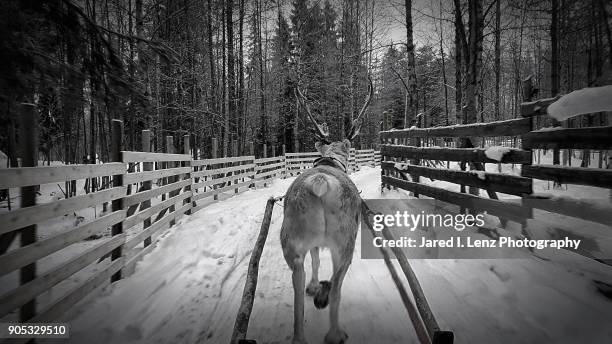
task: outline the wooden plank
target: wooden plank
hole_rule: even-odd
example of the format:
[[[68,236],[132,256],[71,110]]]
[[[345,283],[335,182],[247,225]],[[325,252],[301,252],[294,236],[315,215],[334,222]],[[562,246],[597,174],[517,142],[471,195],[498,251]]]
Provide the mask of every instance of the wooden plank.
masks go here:
[[[246,162],[252,162],[256,159],[255,158],[254,156],[243,156],[239,157],[234,157],[218,158],[208,159],[196,160],[192,161],[192,166],[196,166],[213,165],[225,163]]]
[[[223,168],[214,169],[210,170],[206,170],[195,172],[192,173],[192,178],[211,176],[209,175],[215,175],[232,172],[243,170],[252,169],[253,169],[257,166],[254,164],[243,164],[245,165],[240,165]]]
[[[126,210],[121,210],[82,224],[77,227],[56,235],[34,243],[30,245],[10,251],[3,255],[0,255],[0,275],[4,275],[14,270],[33,262],[59,250],[63,249],[94,234],[98,233],[108,228],[114,224],[125,219],[126,214]]]
[[[521,118],[485,123],[480,123],[457,125],[439,127],[425,128],[414,128],[397,130],[381,131],[379,136],[383,139],[408,138],[447,137],[458,137],[475,136],[482,137],[511,136],[520,135],[530,131],[530,119]]]
[[[260,165],[254,170],[257,171],[263,171],[271,169],[276,169],[280,167],[283,167],[284,169],[285,163],[286,162],[282,161],[281,162],[273,164],[265,165]]]
[[[532,195],[524,200],[524,204],[532,208],[543,210],[548,212],[576,218],[592,222],[600,223],[612,228],[612,207],[609,203],[603,204],[597,204],[591,201],[571,198],[551,197],[543,195]]]
[[[127,189],[126,187],[114,187],[112,188],[103,190],[97,192],[42,204],[30,207],[21,208],[13,211],[0,214],[0,235],[29,225],[40,223],[45,220],[55,217],[62,216],[71,212],[124,197]]]
[[[550,130],[533,131],[525,134],[521,137],[522,141],[522,147],[526,149],[534,149],[538,148],[545,149],[600,149],[607,150],[612,148],[612,126],[604,127],[568,128],[554,128]]]
[[[12,168],[0,168],[0,189],[3,189],[60,182],[90,178],[102,176],[108,176],[118,174],[122,174],[126,172],[126,165],[122,163],[108,163],[104,164],[75,165],[55,166],[30,167]]]
[[[203,198],[209,197],[223,192],[235,189],[241,187],[248,186],[254,182],[250,180],[249,181],[241,182],[242,183],[233,184],[220,188],[215,189],[210,191],[200,193],[193,196],[193,199],[197,201]]]
[[[191,167],[174,167],[176,168],[171,168],[152,171],[132,173],[125,174],[123,178],[124,185],[146,181],[151,180],[168,177],[191,173]]]
[[[406,190],[437,199],[445,202],[459,205],[465,208],[471,209],[477,212],[481,212],[485,211],[492,215],[512,220],[521,223],[532,217],[532,213],[528,208],[518,204],[491,199],[488,199],[469,194],[451,191],[422,184],[387,176],[381,176],[382,183],[397,187]]]
[[[271,197],[267,202],[264,215],[258,236],[255,243],[254,247],[250,256],[246,278],[240,305],[236,318],[230,343],[237,344],[246,337],[250,317],[255,297],[255,293],[257,285],[259,267],[259,263],[268,234],[274,205],[277,199]]]
[[[287,164],[286,169],[290,171],[303,170],[309,169],[313,167],[313,163],[304,163],[300,164],[296,164],[288,165]]]
[[[537,100],[532,102],[523,102],[520,107],[521,111],[521,117],[530,117],[542,115],[547,115],[547,107],[551,104],[558,100],[562,96],[560,95],[553,98],[549,98]]]
[[[426,328],[419,314],[417,309],[410,298],[402,280],[396,270],[391,259],[391,252],[390,248],[381,246],[379,248],[387,267],[408,313],[419,340],[421,344],[430,344],[429,336]],[[383,235],[377,231],[373,229],[370,219],[371,215],[375,215],[362,200],[362,220],[367,226],[373,238],[379,237],[384,239]]]
[[[422,166],[418,166],[402,163],[403,167],[401,171],[437,180],[443,180],[458,184],[467,185],[498,192],[514,195],[521,196],[532,193],[532,180],[528,178],[506,174],[455,170],[434,168]],[[395,171],[395,162],[383,162],[381,166],[383,170]]]
[[[456,148],[418,147],[398,145],[381,145],[381,154],[388,157],[437,160],[477,162],[486,163],[499,163],[499,161],[488,158],[485,154],[486,149],[478,148]],[[509,152],[503,155],[501,163],[508,163],[527,164],[531,163],[531,152],[523,150],[513,149],[509,149]]]
[[[283,172],[285,170],[283,169],[275,169],[273,170],[272,170],[256,174],[255,177],[256,180],[265,178],[269,176],[278,174]]]
[[[255,163],[258,165],[271,162],[283,161],[285,157],[281,156],[277,156],[279,157],[273,157],[265,158],[255,159]]]
[[[144,210],[137,213],[125,219],[123,223],[124,230],[126,230],[150,217],[154,214],[159,212],[191,196],[191,192],[184,192],[179,195],[169,198],[164,201]]]
[[[136,235],[130,238],[123,246],[125,251],[128,251],[132,249],[140,243],[144,241],[144,239],[153,235],[159,230],[170,223],[171,221],[176,220],[186,212],[192,208],[191,203],[187,203],[178,209],[172,212],[168,212],[164,217],[159,220],[155,222],[148,228],[140,232]]]
[[[123,146],[123,121],[115,119],[111,120],[111,142],[110,157],[111,161],[120,162],[122,159],[122,155],[121,151]],[[111,228],[111,236],[117,236],[123,234],[123,222],[115,223]],[[115,175],[112,179],[112,185],[115,187],[124,186],[124,175]],[[111,206],[112,211],[116,211],[124,209],[123,206],[123,198],[112,201]],[[112,250],[110,255],[112,261],[119,259],[122,255],[122,247],[119,246]],[[122,278],[122,271],[120,270],[112,276],[110,280],[112,282],[116,281]]]
[[[291,163],[310,162],[315,161],[315,160],[320,157],[306,157],[302,158],[289,158],[285,160],[288,164]]]
[[[73,288],[59,299],[51,304],[41,311],[42,312],[29,321],[33,323],[42,322],[51,322],[56,321],[67,311],[91,292],[100,287],[110,282],[110,277],[121,269],[124,264],[124,257],[122,257],[112,262],[102,270],[98,271],[84,282],[78,286]]]
[[[286,157],[290,157],[307,156],[318,156],[322,155],[318,152],[303,152],[299,153],[285,153]]]
[[[389,248],[395,256],[407,280],[413,295],[417,310],[431,340],[432,344],[443,343],[452,343],[452,332],[450,341],[444,341],[436,342],[436,334],[441,331],[439,325],[430,307],[424,292],[416,275],[402,249],[394,246]],[[390,241],[394,241],[395,239],[392,233],[387,227],[383,227],[382,231],[379,235]],[[368,215],[373,212],[368,208],[366,203],[362,201],[362,212],[366,217],[364,218],[369,219]]]
[[[151,152],[151,140],[152,132],[149,130],[143,130],[141,135],[142,143],[142,150],[145,152]],[[142,165],[142,171],[154,171],[154,163],[150,162],[143,162]],[[141,202],[139,206],[141,211],[145,209],[150,208],[152,203],[150,199]],[[142,191],[147,191],[152,189],[152,181],[146,181],[141,184]],[[148,228],[151,224],[151,218],[145,218],[143,221],[143,229]],[[145,241],[145,246],[149,245],[151,239],[147,238]]]
[[[122,245],[125,241],[125,234],[119,234],[93,247],[73,258],[65,262],[45,273],[41,276],[0,296],[0,317],[2,317],[18,307],[31,300],[41,293],[56,285],[75,273],[81,270],[101,257],[116,248]]]
[[[521,172],[522,176],[536,179],[557,181],[560,183],[574,184],[608,188],[612,188],[612,169],[587,168],[577,167],[557,166],[535,165],[523,165]]]
[[[123,162],[152,162],[175,161],[191,161],[191,155],[187,154],[156,153],[148,152],[122,151],[122,158]]]
[[[233,181],[237,179],[248,178],[255,176],[256,171],[250,171],[248,172],[236,175],[229,176],[221,178],[214,178],[197,183],[193,183],[193,190],[203,187],[211,186],[219,184]]]
[[[165,185],[164,186],[149,190],[136,193],[135,194],[126,196],[123,200],[123,204],[126,208],[152,198],[184,187],[191,184],[191,179],[187,179],[181,181]]]
[[[38,112],[33,104],[22,103],[18,108],[21,108],[20,125],[20,153],[22,160],[22,166],[27,167],[36,167],[38,159]],[[34,207],[36,205],[37,193],[36,186],[27,186],[20,189],[20,208]],[[22,304],[19,310],[19,322],[26,322],[37,314],[37,303],[35,298],[30,298],[28,301]],[[20,243],[22,247],[35,243],[37,240],[37,224],[19,229]],[[37,277],[38,264],[36,262],[21,268],[19,272],[19,284],[23,285],[32,281]]]

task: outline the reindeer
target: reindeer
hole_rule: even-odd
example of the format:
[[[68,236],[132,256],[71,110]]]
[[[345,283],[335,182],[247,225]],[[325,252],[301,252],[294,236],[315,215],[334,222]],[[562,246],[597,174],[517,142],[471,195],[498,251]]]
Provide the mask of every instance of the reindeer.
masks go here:
[[[297,87],[295,92],[299,102],[305,109],[310,120],[314,125],[318,142],[314,145],[321,154],[320,158],[316,159],[312,168],[299,175],[289,188],[285,196],[284,205],[284,216],[281,232],[281,241],[284,257],[292,272],[292,280],[294,292],[294,326],[293,343],[306,343],[304,335],[304,304],[305,280],[304,261],[306,253],[310,252],[312,263],[312,276],[305,292],[314,297],[314,306],[321,309],[330,304],[330,328],[325,337],[325,343],[344,343],[349,336],[340,327],[338,321],[342,282],[351,263],[360,219],[359,214],[361,199],[358,190],[347,174],[350,141],[358,135],[363,122],[363,117],[372,97],[373,89],[370,79],[369,91],[366,101],[357,117],[353,122],[346,139],[339,142],[331,142],[326,124],[319,125],[311,112],[306,99]],[[318,282],[319,252],[320,247],[330,248],[333,264],[333,273],[330,281]]]

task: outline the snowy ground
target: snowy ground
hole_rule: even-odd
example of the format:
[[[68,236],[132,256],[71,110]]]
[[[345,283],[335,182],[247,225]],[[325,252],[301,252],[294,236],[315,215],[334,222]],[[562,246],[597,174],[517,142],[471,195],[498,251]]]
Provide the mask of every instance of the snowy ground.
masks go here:
[[[157,247],[138,264],[133,275],[107,288],[98,296],[82,303],[70,316],[72,342],[115,343],[228,343],[242,292],[249,256],[258,233],[267,197],[282,195],[294,179],[275,180],[270,187],[253,190],[207,206],[161,236]],[[573,343],[577,342],[608,343],[612,337],[612,302],[597,291],[594,280],[612,283],[612,268],[577,256],[557,262],[537,258],[502,260],[412,260],[413,267],[442,328],[455,331],[456,343],[527,343],[540,342]],[[416,338],[405,310],[383,262],[378,260],[361,260],[358,242],[352,263],[342,290],[341,319],[349,335],[349,343],[416,343]],[[275,206],[269,236],[260,264],[259,281],[248,336],[262,343],[287,343],[292,333],[292,290],[289,270],[282,257],[279,236],[283,207]],[[328,310],[316,310],[308,299],[306,305],[306,334],[311,343],[321,343],[328,326]],[[380,169],[365,168],[351,176],[365,198],[380,198]],[[330,258],[327,251],[322,254],[321,279],[330,274]],[[385,191],[385,198],[407,198],[403,192]]]

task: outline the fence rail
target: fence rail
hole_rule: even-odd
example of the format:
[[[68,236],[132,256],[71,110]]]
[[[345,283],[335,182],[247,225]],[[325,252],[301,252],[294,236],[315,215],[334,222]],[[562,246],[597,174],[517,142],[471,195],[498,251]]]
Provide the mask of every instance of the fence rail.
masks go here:
[[[534,179],[612,189],[612,169],[534,164],[534,149],[575,149],[588,150],[592,149],[608,151],[612,149],[612,126],[576,128],[566,128],[558,127],[533,130],[533,122],[537,116],[545,115],[547,107],[560,97],[531,101],[527,97],[521,107],[522,118],[494,122],[427,128],[415,128],[380,132],[382,161],[382,186],[398,188],[413,192],[416,197],[423,195],[461,206],[462,211],[471,207],[498,216],[503,224],[507,220],[517,221],[524,227],[528,218],[532,218],[534,209],[610,225],[609,216],[605,215],[611,208],[600,208],[569,199],[557,199],[534,193]],[[472,143],[495,143],[499,137],[514,137],[513,142],[520,148],[500,147],[479,148]],[[461,192],[422,183],[421,177],[458,184]],[[520,176],[501,172],[501,164],[520,164]],[[478,195],[466,194],[466,186],[487,190],[488,198]],[[498,163],[500,173],[485,172],[485,163]],[[519,202],[512,202],[507,199],[500,200],[497,193],[520,196]],[[438,143],[441,139],[452,147],[426,147],[431,142]],[[525,80],[524,89],[531,90],[530,80]],[[459,163],[460,169],[450,167],[450,161]],[[433,160],[447,162],[445,169],[443,163],[432,163]],[[533,202],[545,198],[550,202]],[[447,138],[455,138],[451,143]],[[466,171],[468,165],[471,171]]]
[[[137,261],[152,249],[155,238],[185,215],[193,213],[224,194],[228,196],[260,185],[270,183],[272,179],[298,173],[312,166],[312,162],[319,156],[319,152],[291,153],[270,157],[241,156],[193,160],[188,135],[183,138],[181,153],[174,153],[173,137],[166,137],[166,151],[162,153],[149,153],[151,132],[146,129],[143,133],[143,152],[121,151],[120,143],[112,146],[114,161],[104,164],[33,167],[0,169],[0,189],[20,188],[26,192],[36,192],[33,186],[77,181],[81,183],[99,178],[111,181],[88,193],[40,204],[34,204],[0,214],[0,233],[2,244],[0,255],[0,281],[10,281],[11,286],[0,298],[0,319],[28,321],[47,321],[55,319],[92,291],[122,277],[123,272],[128,273]],[[75,214],[91,207],[98,216],[83,220],[67,230],[49,232],[52,222],[69,214]],[[13,242],[18,233],[37,227],[47,234],[43,238],[18,247]],[[370,150],[351,150],[353,166],[374,166],[376,151]],[[42,300],[39,295],[81,273],[77,285],[59,295],[54,291],[53,300]],[[66,254],[65,260],[44,271],[37,271],[40,261],[56,254]],[[113,137],[122,137],[122,122],[113,120]],[[28,270],[32,278],[19,282],[16,275]],[[94,237],[98,238],[93,245],[83,245],[83,240]]]
[[[413,193],[415,197],[422,195],[460,206],[463,213],[466,209],[486,212],[500,218],[502,225],[511,220],[519,223],[525,236],[531,235],[525,226],[527,219],[534,217],[534,209],[612,226],[609,214],[612,209],[608,206],[602,206],[570,198],[553,198],[533,193],[534,179],[607,188],[612,189],[612,170],[600,168],[533,165],[533,149],[589,149],[612,150],[612,127],[566,128],[551,128],[533,131],[533,121],[538,116],[546,114],[546,108],[560,97],[531,102],[527,97],[521,107],[522,118],[494,122],[427,128],[413,128],[380,132],[382,161],[381,166],[381,182],[383,187],[402,189]],[[452,332],[440,331],[415,276],[404,257],[402,266],[402,250],[381,248],[382,254],[399,291],[421,343],[453,342]],[[408,281],[417,283],[411,286],[416,306],[411,303],[390,259],[391,252],[396,255]],[[421,177],[458,184],[458,192],[444,187],[422,183]],[[521,176],[502,172],[501,164],[521,164]],[[489,198],[466,192],[466,186],[485,189]],[[499,173],[486,172],[485,163],[497,163]],[[518,199],[499,199],[497,192],[521,197]],[[526,94],[531,94],[531,78],[522,86]],[[503,146],[486,148],[473,147],[480,142],[482,146],[503,143]],[[363,218],[368,219],[367,208],[364,202]],[[458,163],[459,168],[451,169],[450,161]],[[384,235],[388,240],[393,237],[378,233],[370,229],[373,235]],[[590,252],[577,252],[592,259]],[[548,202],[538,202],[545,198]]]

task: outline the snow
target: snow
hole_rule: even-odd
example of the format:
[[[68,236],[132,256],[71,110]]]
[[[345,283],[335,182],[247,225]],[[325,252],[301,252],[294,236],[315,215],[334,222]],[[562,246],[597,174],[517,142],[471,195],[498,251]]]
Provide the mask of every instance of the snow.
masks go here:
[[[563,96],[558,100],[548,106],[547,111],[550,116],[560,121],[583,114],[594,113],[608,111],[612,111],[612,85],[606,85],[606,86],[587,88],[575,91]]]
[[[474,172],[478,177],[481,180],[485,180],[486,178],[486,176],[485,171],[474,171]]]
[[[534,132],[548,132],[552,131],[563,130],[564,128],[560,126],[557,126],[553,127],[544,127],[537,130],[532,131]]]
[[[267,198],[283,194],[294,179],[276,180],[267,188],[247,191],[234,197],[209,205],[191,216],[182,218],[177,225],[161,236],[155,249],[139,262],[133,275],[108,287],[98,296],[81,303],[66,320],[71,324],[71,342],[108,343],[228,343],[244,284],[249,256],[258,233]],[[612,335],[612,328],[604,325],[612,320],[611,301],[596,291],[594,280],[612,283],[612,268],[562,250],[555,256],[538,257],[532,256],[523,259],[411,260],[412,265],[442,329],[454,330],[457,343],[607,342]],[[354,257],[343,286],[340,320],[350,336],[350,343],[418,343],[408,317],[383,261],[361,259],[358,241]],[[292,331],[293,294],[290,272],[283,258],[279,240],[282,206],[277,205],[273,213],[269,236],[260,263],[259,279],[248,336],[260,343],[290,342]],[[400,190],[380,192],[380,169],[364,167],[352,176],[363,198],[410,198]],[[305,303],[306,335],[311,344],[321,342],[328,328],[328,310],[317,310],[308,298]],[[321,254],[321,280],[331,274],[329,251]],[[519,173],[515,168],[504,165],[504,172]],[[309,272],[309,257],[306,265]]]
[[[500,161],[501,161],[504,155],[512,150],[511,148],[502,146],[492,146],[488,148],[487,148],[485,152],[486,157],[493,160]]]

